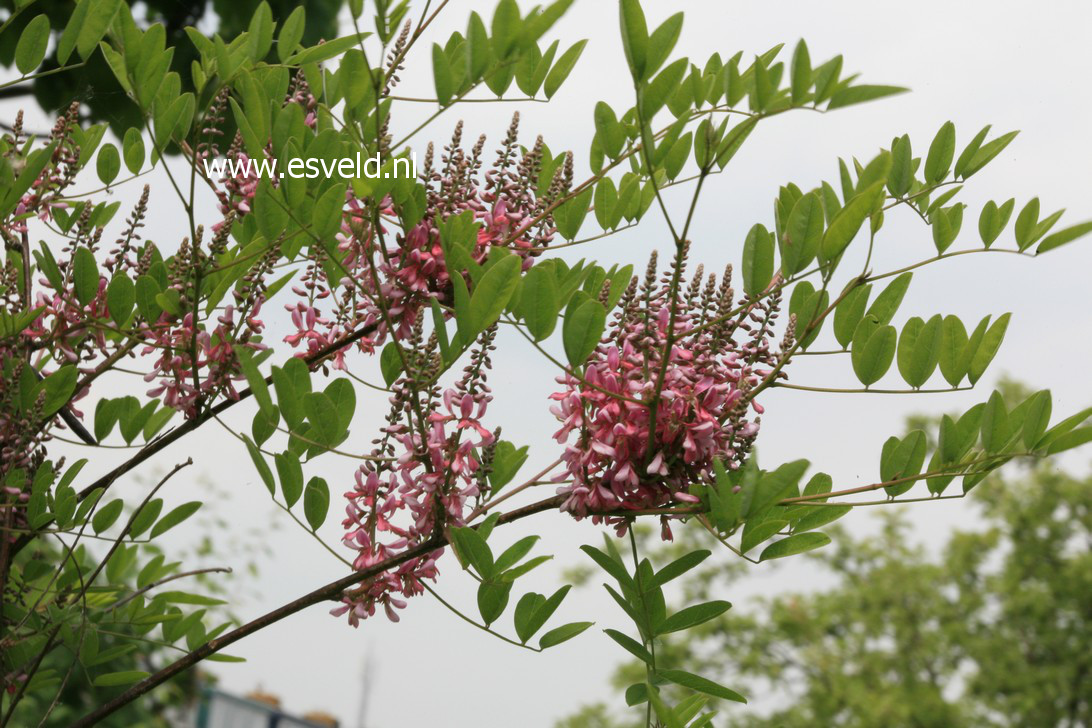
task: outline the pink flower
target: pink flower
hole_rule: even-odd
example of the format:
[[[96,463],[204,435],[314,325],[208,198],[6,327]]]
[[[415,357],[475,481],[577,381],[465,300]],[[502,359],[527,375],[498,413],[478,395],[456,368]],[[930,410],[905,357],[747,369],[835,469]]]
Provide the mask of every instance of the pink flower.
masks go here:
[[[749,411],[761,412],[757,404],[745,404],[744,393],[760,381],[756,365],[768,362],[767,323],[755,328],[723,314],[734,307],[729,275],[718,291],[712,278],[700,294],[701,272],[696,273],[697,284],[672,297],[669,278],[655,285],[655,257],[640,292],[634,279],[605,338],[585,363],[582,380],[568,374],[557,379],[564,388],[550,396],[556,403],[551,410],[561,424],[554,437],[566,447],[562,456],[572,483],[558,489],[567,497],[561,507],[579,519],[591,515],[595,521],[606,520],[625,530],[626,519],[601,516],[604,512],[660,508],[673,504],[698,502],[688,491],[690,483],[710,481],[714,458],[723,460],[728,468],[740,467],[758,433],[759,420],[749,418]],[[665,522],[665,537],[671,536]],[[745,312],[754,317],[756,309]]]
[[[344,545],[356,552],[353,568],[363,571],[418,546],[446,527],[465,525],[467,517],[481,496],[482,456],[494,442],[496,436],[481,423],[492,398],[481,373],[489,365],[486,354],[493,338],[490,331],[472,357],[473,363],[460,383],[444,392],[440,402],[421,403],[427,412],[424,423],[414,420],[418,408],[409,404],[414,395],[404,379],[396,383],[388,426],[373,459],[362,464],[356,473],[355,487],[347,493]],[[406,605],[405,599],[424,592],[424,580],[434,580],[438,574],[436,562],[443,551],[435,551],[372,577],[344,597],[342,605],[331,612],[337,616],[347,615],[351,626],[375,614],[377,606],[382,606],[389,619],[398,621],[397,611]]]

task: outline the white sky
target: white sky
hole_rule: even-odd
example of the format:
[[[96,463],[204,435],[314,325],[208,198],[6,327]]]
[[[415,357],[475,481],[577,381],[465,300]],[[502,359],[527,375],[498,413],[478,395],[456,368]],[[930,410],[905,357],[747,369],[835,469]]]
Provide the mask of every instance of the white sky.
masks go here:
[[[914,93],[822,116],[798,112],[763,123],[725,173],[709,182],[694,225],[692,260],[714,271],[739,258],[744,233],[757,220],[772,226],[772,201],[780,184],[793,180],[805,189],[837,175],[837,156],[866,158],[906,131],[920,155],[944,120],[955,121],[960,148],[987,122],[998,132],[1024,130],[1003,156],[969,182],[961,198],[971,204],[958,245],[977,245],[977,214],[984,200],[1041,196],[1044,211],[1068,207],[1065,225],[1092,217],[1092,84],[1092,47],[1087,42],[1092,6],[1084,2],[920,2],[911,6],[861,1],[833,3],[646,2],[650,26],[680,8],[688,13],[676,54],[688,54],[700,67],[711,52],[752,54],[805,36],[815,63],[844,52],[846,72],[861,72],[863,82],[908,85]],[[319,607],[297,615],[230,649],[250,662],[212,667],[226,689],[243,693],[258,686],[281,696],[288,710],[325,709],[355,728],[364,660],[371,659],[367,726],[546,726],[586,702],[612,698],[605,683],[621,652],[597,630],[540,656],[492,640],[425,597],[411,603],[396,626],[379,617],[354,631]],[[768,412],[759,444],[765,464],[807,456],[842,488],[875,481],[881,444],[910,412],[949,411],[986,399],[989,384],[1003,373],[1055,391],[1055,412],[1065,415],[1091,402],[1088,284],[1092,247],[1086,240],[1036,260],[1001,255],[966,256],[918,271],[895,323],[914,315],[958,313],[968,321],[1016,309],[1004,346],[977,392],[922,396],[834,395],[778,391],[763,400]],[[343,568],[272,506],[240,444],[210,423],[190,443],[167,452],[157,463],[161,470],[193,453],[197,466],[166,489],[179,502],[201,496],[200,473],[230,495],[209,506],[233,524],[218,538],[237,567],[247,558],[230,543],[263,541],[272,549],[255,584],[246,580],[241,616],[254,617],[342,574]],[[619,110],[631,103],[613,1],[581,0],[557,28],[566,44],[584,36],[591,40],[576,70],[551,104],[475,104],[447,112],[434,127],[434,138],[445,139],[457,118],[465,118],[468,138],[487,132],[494,149],[515,107],[521,106],[525,142],[541,132],[552,149],[572,148],[585,175],[593,105],[602,98]],[[496,397],[488,422],[503,425],[506,438],[532,446],[526,475],[557,457],[546,396],[553,390],[553,367],[516,340],[503,340],[492,379]],[[545,537],[534,553],[554,553],[555,561],[518,583],[518,591],[556,589],[563,567],[580,562],[579,544],[600,541],[599,529],[545,513],[493,537],[504,544],[533,531]],[[877,252],[875,270],[890,269],[934,254],[930,232],[908,212],[889,216]],[[658,214],[650,212],[645,225],[580,252],[606,264],[632,262],[642,268],[650,249],[670,247]],[[464,25],[470,8],[491,5],[457,0],[450,4],[403,74],[402,95],[433,95],[428,46]],[[746,609],[748,593],[805,588],[819,582],[804,566],[761,567],[741,592],[723,596]],[[572,592],[555,622],[594,619],[599,627],[624,626],[617,609],[598,588]],[[952,526],[974,521],[974,511],[958,502],[926,505],[912,511],[921,539],[939,542]],[[355,463],[321,459],[308,474],[324,474],[336,501],[323,537],[337,547],[339,494],[349,488]],[[792,366],[793,382],[830,386],[856,386],[847,360]],[[176,202],[163,193],[154,203],[148,235],[170,249],[182,235]],[[364,452],[386,409],[382,397],[362,397],[350,444]],[[439,591],[470,613],[476,613],[473,585],[445,556]],[[241,406],[228,421],[248,431],[251,410]],[[410,129],[424,108],[396,116],[396,128]],[[868,516],[853,513],[846,521],[868,527]],[[510,611],[499,624],[510,632]],[[676,193],[675,210],[687,201]]]

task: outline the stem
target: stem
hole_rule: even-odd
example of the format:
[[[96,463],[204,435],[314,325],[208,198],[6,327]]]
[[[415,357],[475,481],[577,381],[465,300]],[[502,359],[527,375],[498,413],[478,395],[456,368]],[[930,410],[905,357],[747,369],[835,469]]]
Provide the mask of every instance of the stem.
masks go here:
[[[183,572],[178,573],[153,582],[125,597],[106,608],[108,610],[114,610],[121,607],[135,598],[143,594],[164,584],[180,579],[203,574],[216,573],[232,573],[231,567],[211,567]]]
[[[493,636],[505,642],[521,648],[536,652],[542,652],[542,649],[521,643],[511,639],[493,630],[488,626],[476,621],[462,612],[445,600],[432,588],[426,584],[422,583],[423,587],[444,606],[450,611],[464,621]]]
[[[649,649],[652,660],[652,665],[646,664],[646,678],[651,686],[653,674],[656,668],[655,642],[642,583],[640,563],[638,555],[632,520],[630,520],[628,531],[635,571],[635,577],[638,593],[637,597],[640,601],[648,638],[643,642]],[[651,698],[647,701],[646,710],[646,726],[651,728],[652,724],[651,719],[652,703]]]
[[[972,390],[973,386],[932,389],[883,389],[861,388],[833,388],[792,384],[785,382],[775,382],[769,386],[776,388],[783,388],[795,390],[812,392],[845,394],[852,393],[887,394],[921,394],[946,393]]]

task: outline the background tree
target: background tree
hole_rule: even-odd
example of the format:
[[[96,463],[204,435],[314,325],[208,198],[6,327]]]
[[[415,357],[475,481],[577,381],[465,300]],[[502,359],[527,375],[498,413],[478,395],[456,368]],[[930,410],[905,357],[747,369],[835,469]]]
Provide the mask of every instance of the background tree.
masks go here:
[[[881,513],[878,534],[859,537],[835,528],[835,547],[809,556],[837,580],[833,587],[812,593],[784,594],[701,625],[684,641],[669,643],[667,659],[699,667],[700,674],[713,676],[763,698],[764,715],[728,710],[728,725],[751,728],[822,726],[941,726],[1076,727],[1092,723],[1092,658],[1087,647],[1092,641],[1092,507],[1092,477],[1077,478],[1044,466],[993,480],[971,496],[983,513],[983,529],[956,532],[938,549],[915,543],[906,513]],[[746,574],[739,564],[698,572],[681,584],[687,601],[730,592]],[[613,712],[593,704],[557,725],[567,728],[603,728],[637,724],[612,721]],[[643,666],[630,664],[620,668],[615,682],[624,687],[638,678]],[[694,547],[690,543],[673,545],[669,551]]]
[[[140,124],[140,109],[129,98],[101,54],[94,54],[73,68],[58,74],[60,66],[55,45],[38,70],[33,83],[21,84],[17,79],[0,83],[0,100],[32,97],[43,110],[50,114],[61,112],[74,101],[81,103],[81,118],[90,121],[105,121],[120,137],[128,127]],[[191,65],[200,56],[186,37],[187,28],[210,36],[217,34],[230,40],[246,30],[261,0],[144,0],[132,15],[134,21],[143,31],[157,23],[164,29],[166,44],[175,50],[169,67],[178,74],[186,91],[193,91]],[[74,0],[0,0],[0,21],[7,31],[0,34],[0,66],[12,70],[18,42],[30,22],[42,13],[48,18],[50,32],[56,41],[73,13]],[[344,0],[311,0],[307,5],[306,23],[302,42],[310,44],[337,36],[337,14],[344,5]],[[295,8],[304,4],[299,0],[266,0],[273,21],[283,22]],[[122,3],[106,0],[117,7]]]

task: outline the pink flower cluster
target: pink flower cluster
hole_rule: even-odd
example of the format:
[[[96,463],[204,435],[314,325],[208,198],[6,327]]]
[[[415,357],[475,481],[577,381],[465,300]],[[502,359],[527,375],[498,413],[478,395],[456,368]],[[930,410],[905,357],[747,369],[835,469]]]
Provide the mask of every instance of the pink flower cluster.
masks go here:
[[[666,278],[658,289],[654,288],[654,263],[640,293],[634,279],[604,340],[587,361],[581,378],[568,374],[557,379],[564,388],[550,397],[557,403],[550,409],[562,424],[554,437],[566,446],[563,456],[569,483],[558,490],[567,496],[562,508],[580,519],[590,515],[599,523],[607,512],[664,508],[672,504],[698,502],[687,490],[690,483],[710,480],[714,458],[721,458],[729,468],[738,467],[749,451],[759,429],[759,405],[745,395],[767,372],[756,368],[769,360],[763,340],[769,328],[761,325],[756,333],[745,321],[732,317],[721,321],[731,309],[732,289],[726,283],[718,292],[712,276],[701,295],[693,284],[686,296]],[[624,531],[625,517],[605,517]],[[737,345],[735,334],[746,334],[746,342]],[[752,310],[747,313],[759,321],[765,320]],[[664,518],[664,538],[671,536]]]
[[[484,138],[469,153],[460,147],[461,126],[442,156],[440,169],[432,169],[432,147],[426,156],[422,177],[426,186],[426,208],[420,221],[407,230],[392,234],[378,221],[398,214],[390,198],[378,202],[358,198],[348,189],[341,228],[337,236],[336,281],[320,258],[328,253],[312,250],[312,261],[301,285],[292,290],[302,299],[287,306],[297,330],[285,340],[302,349],[301,355],[332,345],[348,333],[366,328],[370,333],[355,343],[360,350],[369,353],[391,336],[402,341],[434,298],[445,304],[452,301],[451,274],[441,241],[440,225],[454,216],[470,211],[480,227],[467,255],[475,263],[483,263],[494,246],[504,246],[522,255],[524,269],[531,267],[534,258],[553,238],[552,218],[546,212],[547,198],[536,195],[538,169],[543,155],[541,140],[516,162],[516,125],[514,121],[494,168],[485,173],[483,183],[476,178]],[[552,195],[562,188],[567,168],[561,167]],[[334,359],[334,367],[344,368],[343,350]],[[340,297],[334,297],[332,291],[340,289]]]
[[[359,466],[355,488],[344,495],[347,499],[344,544],[358,553],[352,567],[359,571],[399,556],[447,528],[465,525],[470,508],[483,494],[483,453],[490,453],[496,436],[481,424],[491,396],[479,373],[489,345],[487,339],[461,383],[445,391],[440,402],[417,407],[404,379],[397,385],[383,441],[374,453],[375,458]],[[405,599],[424,592],[423,580],[437,577],[436,563],[442,549],[407,561],[368,580],[361,588],[344,596],[342,605],[331,612],[337,616],[348,614],[352,626],[371,616],[381,604],[391,621],[398,621],[397,609],[405,607]]]
[[[232,399],[239,399],[233,383],[242,379],[234,346],[258,348],[257,344],[240,341],[235,321],[235,308],[229,304],[217,318],[217,326],[211,333],[194,325],[193,312],[187,312],[180,321],[173,321],[165,312],[156,325],[144,327],[142,331],[148,343],[141,353],[147,355],[159,352],[152,369],[144,377],[145,382],[157,382],[147,393],[150,398],[162,397],[163,404],[182,412],[188,417],[196,417],[198,401],[223,394]],[[260,297],[241,323],[249,334],[259,334],[265,325],[257,318],[261,308]]]

